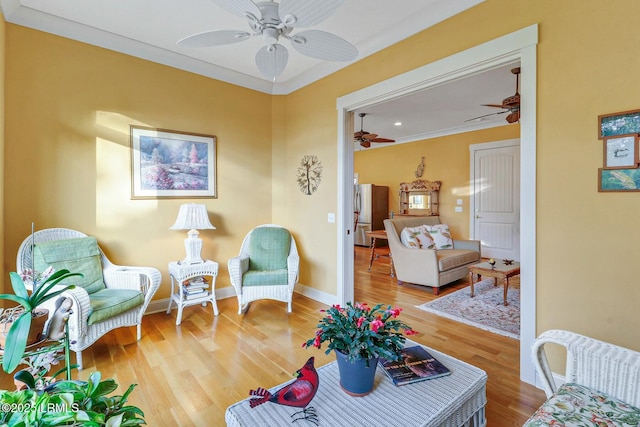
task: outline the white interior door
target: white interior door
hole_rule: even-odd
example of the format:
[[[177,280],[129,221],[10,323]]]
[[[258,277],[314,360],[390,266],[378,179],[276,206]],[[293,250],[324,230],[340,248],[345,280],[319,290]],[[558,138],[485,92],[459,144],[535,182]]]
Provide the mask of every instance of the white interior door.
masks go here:
[[[505,259],[512,259],[520,261],[520,181],[520,149],[519,140],[510,140],[493,143],[475,145],[471,147],[471,174],[474,189],[471,196],[472,234],[473,238],[481,241],[482,257]]]

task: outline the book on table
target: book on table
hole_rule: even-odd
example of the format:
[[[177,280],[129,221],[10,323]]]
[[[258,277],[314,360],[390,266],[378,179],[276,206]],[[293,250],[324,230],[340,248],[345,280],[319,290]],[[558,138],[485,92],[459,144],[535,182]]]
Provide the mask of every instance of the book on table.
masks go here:
[[[400,353],[402,358],[398,361],[391,361],[381,357],[378,362],[380,366],[388,377],[393,381],[396,386],[399,386],[425,380],[437,378],[448,375],[452,372],[433,356],[422,346],[413,346],[411,347],[403,348]]]
[[[208,280],[203,276],[199,276],[189,279],[183,281],[183,286],[187,288],[193,288],[191,289],[202,288],[208,288],[209,284]]]
[[[203,289],[197,292],[190,292],[192,293],[187,292],[183,292],[183,300],[190,300],[204,297],[209,295],[209,292]]]

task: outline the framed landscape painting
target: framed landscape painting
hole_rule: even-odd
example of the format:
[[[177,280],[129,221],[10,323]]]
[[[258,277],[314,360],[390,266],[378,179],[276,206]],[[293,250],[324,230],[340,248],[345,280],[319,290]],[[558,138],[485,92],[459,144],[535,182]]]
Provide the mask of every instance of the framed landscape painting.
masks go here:
[[[640,133],[640,110],[634,110],[610,114],[607,114],[598,116],[598,139],[602,139],[605,137],[625,134]]]
[[[131,199],[190,198],[216,198],[216,140],[215,136],[130,125],[132,187]]]

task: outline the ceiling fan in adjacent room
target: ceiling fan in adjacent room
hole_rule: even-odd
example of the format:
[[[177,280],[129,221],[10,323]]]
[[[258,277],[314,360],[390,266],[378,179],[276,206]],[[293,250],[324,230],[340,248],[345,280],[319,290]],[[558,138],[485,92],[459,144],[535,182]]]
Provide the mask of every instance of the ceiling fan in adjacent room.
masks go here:
[[[382,138],[378,138],[378,135],[363,130],[363,120],[367,113],[359,113],[359,117],[361,118],[361,130],[354,133],[354,137],[355,141],[359,142],[362,147],[369,148],[372,142],[379,143],[392,143],[396,141],[392,139]]]
[[[512,74],[516,75],[516,91],[514,95],[503,99],[501,104],[481,104],[485,106],[503,109],[503,111],[487,114],[464,121],[466,122],[478,120],[489,116],[508,113],[505,120],[509,123],[515,123],[519,121],[520,117],[520,105],[519,82],[519,75],[521,71],[521,67],[517,67],[510,70]]]
[[[278,42],[281,37],[288,40],[293,48],[302,54],[316,59],[332,61],[350,61],[356,58],[358,51],[355,46],[338,36],[324,31],[316,30],[301,31],[291,34],[294,29],[313,26],[325,20],[343,4],[345,0],[297,0],[265,1],[255,3],[251,0],[211,0],[216,4],[231,13],[247,19],[250,31],[234,30],[217,30],[207,31],[186,37],[178,41],[179,45],[192,48],[209,47],[237,43],[256,36],[262,36],[265,45],[256,53],[255,59],[259,72],[272,81],[285,70],[288,60],[288,49]]]

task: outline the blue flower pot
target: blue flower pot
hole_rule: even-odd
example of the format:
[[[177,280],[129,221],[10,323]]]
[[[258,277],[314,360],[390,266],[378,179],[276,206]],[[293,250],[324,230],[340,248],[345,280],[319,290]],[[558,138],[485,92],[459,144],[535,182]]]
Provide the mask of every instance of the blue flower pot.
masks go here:
[[[335,351],[340,377],[340,386],[348,395],[360,397],[369,394],[373,389],[378,358],[369,359],[369,367],[366,359],[359,359],[352,361],[348,361],[348,356],[338,351]]]

